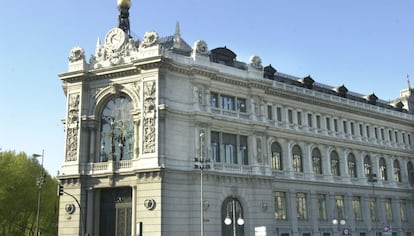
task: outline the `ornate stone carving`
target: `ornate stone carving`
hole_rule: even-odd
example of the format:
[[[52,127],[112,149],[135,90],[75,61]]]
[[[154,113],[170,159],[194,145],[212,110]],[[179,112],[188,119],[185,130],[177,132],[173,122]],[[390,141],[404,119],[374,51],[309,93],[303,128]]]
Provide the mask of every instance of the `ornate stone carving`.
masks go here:
[[[156,85],[154,81],[149,81],[144,83],[143,88],[144,98],[143,96],[144,103],[144,107],[143,130],[143,153],[152,153],[156,152],[156,140],[155,117],[155,112],[156,96],[155,98],[156,90]]]
[[[79,114],[79,103],[80,95],[78,94],[71,94],[69,97],[68,117],[68,124],[72,124],[78,122]]]
[[[149,31],[144,34],[144,38],[142,44],[141,42],[141,47],[146,48],[154,46],[158,43],[159,36],[158,35],[155,31]]]
[[[66,161],[76,161],[77,159],[77,152],[78,134],[78,129],[76,128],[69,128],[68,130],[67,128],[67,132],[66,151]]]
[[[67,129],[66,152],[66,161],[76,161],[77,159],[77,152],[78,134],[79,112],[80,95],[78,94],[71,94],[69,95],[68,108]]]
[[[260,57],[258,56],[251,56],[249,60],[251,66],[256,69],[261,70],[263,68],[262,63],[262,61]]]
[[[70,54],[68,58],[71,63],[82,60],[86,59],[85,58],[85,53],[84,49],[78,46],[75,47],[70,50]]]
[[[99,38],[97,44],[95,51],[95,55],[90,58],[90,63],[93,68],[98,68],[111,66],[129,62],[137,58],[138,48],[139,43],[131,38],[128,38],[128,35],[122,30],[118,28],[110,29],[105,38],[105,44],[101,45]]]
[[[208,49],[207,43],[203,40],[198,40],[194,43],[193,50],[193,55],[202,55],[206,56],[210,55],[210,53]]]

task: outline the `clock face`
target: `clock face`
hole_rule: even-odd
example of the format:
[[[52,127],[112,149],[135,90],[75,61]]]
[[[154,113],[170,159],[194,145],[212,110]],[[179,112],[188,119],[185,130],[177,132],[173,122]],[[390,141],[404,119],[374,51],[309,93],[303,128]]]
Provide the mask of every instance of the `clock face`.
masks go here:
[[[122,29],[118,28],[114,28],[107,33],[105,40],[105,44],[110,48],[114,50],[118,49],[125,43],[127,36],[125,32]]]

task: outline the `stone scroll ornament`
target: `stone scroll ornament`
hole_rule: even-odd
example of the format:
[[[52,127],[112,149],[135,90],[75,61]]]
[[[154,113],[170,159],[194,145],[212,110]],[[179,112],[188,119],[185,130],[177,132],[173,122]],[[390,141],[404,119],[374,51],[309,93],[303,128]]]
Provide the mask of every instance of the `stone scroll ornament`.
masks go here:
[[[154,81],[144,82],[144,89],[143,87],[144,97],[144,107],[143,130],[143,153],[155,153],[156,132],[155,127],[155,103],[156,99],[155,94],[156,90]]]
[[[78,94],[71,94],[69,96],[68,113],[67,126],[66,153],[66,161],[76,161],[77,159],[78,136],[78,132],[79,106],[80,95]]]

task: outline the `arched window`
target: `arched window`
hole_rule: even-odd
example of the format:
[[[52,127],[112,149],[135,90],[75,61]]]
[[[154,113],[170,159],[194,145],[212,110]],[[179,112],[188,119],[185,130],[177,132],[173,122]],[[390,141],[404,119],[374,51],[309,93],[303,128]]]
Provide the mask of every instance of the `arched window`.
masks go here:
[[[100,161],[117,160],[115,161],[124,160],[129,160],[133,158],[134,142],[134,127],[132,117],[132,113],[133,107],[130,99],[124,95],[111,98],[105,105],[102,110],[101,116],[100,135]]]
[[[303,168],[302,153],[300,147],[297,145],[295,145],[292,150],[293,166],[294,173],[295,172],[303,172]]]
[[[407,166],[408,179],[411,184],[414,184],[414,169],[413,165],[411,161],[408,161]]]
[[[384,158],[380,158],[379,163],[379,169],[380,179],[385,181],[388,180],[387,173],[387,169],[386,162]]]
[[[312,151],[312,157],[313,171],[315,175],[322,175],[322,162],[320,150],[318,148],[314,148]]]
[[[401,182],[401,174],[400,165],[398,160],[394,160],[393,166],[394,178],[396,182]]]
[[[366,177],[369,178],[371,176],[372,172],[372,168],[371,159],[369,155],[366,155],[364,158],[364,172]]]
[[[337,152],[336,151],[332,151],[330,155],[331,165],[331,171],[333,176],[340,176],[340,169],[339,156]]]
[[[355,157],[351,152],[348,156],[348,168],[349,176],[352,178],[356,178],[357,176],[356,161]]]
[[[229,197],[223,202],[222,209],[222,235],[224,236],[237,235],[243,236],[244,234],[244,214],[242,206],[239,200],[235,198],[231,197]]]
[[[275,170],[281,170],[283,169],[282,156],[282,150],[280,144],[277,142],[273,142],[271,146],[271,161],[272,169]]]

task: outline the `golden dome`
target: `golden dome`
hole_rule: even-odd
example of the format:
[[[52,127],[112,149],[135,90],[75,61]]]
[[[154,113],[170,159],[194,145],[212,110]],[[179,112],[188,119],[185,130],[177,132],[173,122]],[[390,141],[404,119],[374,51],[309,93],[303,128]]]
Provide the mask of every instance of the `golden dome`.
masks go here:
[[[118,0],[118,6],[120,9],[123,8],[129,9],[131,5],[131,1],[129,0]]]

